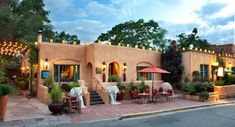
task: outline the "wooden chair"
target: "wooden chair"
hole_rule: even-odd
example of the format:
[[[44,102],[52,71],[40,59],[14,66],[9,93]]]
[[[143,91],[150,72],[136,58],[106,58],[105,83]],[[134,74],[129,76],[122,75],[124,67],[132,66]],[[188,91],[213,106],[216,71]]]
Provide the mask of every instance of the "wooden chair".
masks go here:
[[[63,98],[63,102],[65,106],[64,111],[66,113],[79,113],[80,115],[81,111],[81,103],[78,99],[77,101],[77,97],[66,96]],[[74,109],[75,111],[76,112],[73,111]]]
[[[134,90],[132,90],[131,89],[130,94],[132,101],[137,101],[137,103],[140,98],[138,94],[138,91]]]

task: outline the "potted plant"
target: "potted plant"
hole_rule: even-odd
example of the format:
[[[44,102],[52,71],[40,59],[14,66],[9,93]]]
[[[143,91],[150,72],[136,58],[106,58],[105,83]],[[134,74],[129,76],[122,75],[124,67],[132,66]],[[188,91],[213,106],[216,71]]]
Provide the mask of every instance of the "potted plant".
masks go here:
[[[60,112],[60,115],[64,107],[64,104],[62,102],[62,94],[63,96],[62,89],[57,85],[53,85],[52,89],[50,93],[50,95],[52,102],[50,105],[48,105],[49,110],[51,111],[53,115],[59,114]]]
[[[141,84],[138,86],[137,87],[137,91],[140,93],[149,93],[149,86],[147,85],[145,85],[145,81],[143,80],[141,80]]]
[[[4,119],[5,114],[6,112],[8,100],[8,94],[12,93],[14,90],[12,86],[8,85],[6,85],[0,84],[0,108],[1,106],[0,111],[0,121],[3,121]]]
[[[125,86],[121,84],[121,78],[116,75],[113,75],[109,77],[108,81],[111,82],[116,82],[117,84],[117,88],[118,86],[119,92],[117,94],[117,100],[119,100],[119,101],[124,99],[125,93],[126,86],[125,88]]]
[[[117,100],[119,100],[119,101],[124,99],[126,87],[125,86],[121,84],[117,84],[117,86],[119,90],[119,92],[117,94]]]
[[[127,92],[128,92],[132,100],[134,98],[134,94],[132,93],[138,93],[137,89],[137,85],[136,87],[132,81],[131,81],[127,88]]]

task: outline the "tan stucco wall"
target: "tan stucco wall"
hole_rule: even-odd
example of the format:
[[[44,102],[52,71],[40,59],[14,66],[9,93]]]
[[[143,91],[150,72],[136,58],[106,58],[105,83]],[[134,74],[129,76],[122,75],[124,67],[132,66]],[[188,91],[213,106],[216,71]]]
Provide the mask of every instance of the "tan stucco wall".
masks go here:
[[[184,67],[184,73],[183,77],[189,75],[189,78],[192,79],[192,75],[191,77],[193,71],[199,71],[200,73],[200,65],[203,64],[208,65],[209,67],[209,77],[212,78],[211,70],[212,68],[210,67],[216,63],[216,54],[214,53],[203,52],[197,51],[184,51],[186,52],[182,52],[182,63]],[[235,64],[235,59],[231,57],[228,57],[224,56],[220,58],[223,58],[225,63],[226,68],[229,67],[229,62],[234,68]],[[229,69],[231,69],[230,67]]]
[[[49,70],[50,70],[52,74],[54,71],[53,65],[56,64],[79,64],[80,66],[80,73],[84,75],[80,75],[81,80],[86,78],[86,74],[85,63],[86,57],[83,56],[86,56],[86,50],[84,46],[76,45],[69,45],[54,43],[40,43],[38,47],[40,49],[39,52],[39,62],[38,83],[40,86],[43,82],[43,80],[41,78],[41,71],[45,69],[44,66],[44,62],[46,58],[48,58],[49,66]]]
[[[93,48],[94,54],[94,63],[95,63],[94,67],[98,67],[102,68],[102,63],[105,62],[107,67],[106,67],[105,71],[106,77],[106,81],[108,81],[108,68],[110,63],[114,62],[118,63],[119,67],[119,68],[118,72],[119,76],[123,77],[123,73],[124,73],[123,69],[123,65],[125,62],[127,66],[126,75],[126,80],[127,82],[131,81],[135,81],[137,77],[136,72],[136,66],[141,64],[151,66],[151,65],[156,66],[160,66],[160,53],[159,53],[155,51],[151,51],[147,50],[139,49],[124,47],[115,46],[109,45],[98,44],[94,44]],[[102,74],[97,74],[93,75],[99,80],[102,81]],[[160,77],[157,78],[160,79]]]
[[[199,52],[193,51],[185,51],[187,52],[182,52],[182,63],[184,67],[184,74],[183,78],[184,77],[188,75],[189,75],[189,78],[192,79],[192,72],[195,71],[199,71],[200,73],[200,66],[201,64],[208,65],[209,67],[209,77],[212,78],[211,71],[211,64],[212,66],[213,62],[216,62],[216,55],[212,53]]]
[[[53,64],[80,64],[80,79],[85,81],[86,85],[94,88],[94,82],[93,78],[97,78],[98,80],[102,81],[102,74],[96,74],[96,68],[102,68],[102,63],[105,62],[107,66],[105,71],[106,77],[106,82],[108,79],[108,68],[110,63],[114,62],[118,63],[119,67],[119,76],[123,76],[123,63],[127,63],[126,78],[127,82],[136,80],[136,65],[160,66],[160,53],[154,51],[132,48],[115,46],[102,44],[78,45],[73,45],[53,43],[47,43],[43,42],[38,45],[39,51],[39,58],[38,85],[42,85],[43,81],[41,78],[41,71],[45,69],[44,64],[45,59],[48,58],[49,66],[49,70],[54,73]],[[159,80],[160,76],[158,75],[157,79]]]

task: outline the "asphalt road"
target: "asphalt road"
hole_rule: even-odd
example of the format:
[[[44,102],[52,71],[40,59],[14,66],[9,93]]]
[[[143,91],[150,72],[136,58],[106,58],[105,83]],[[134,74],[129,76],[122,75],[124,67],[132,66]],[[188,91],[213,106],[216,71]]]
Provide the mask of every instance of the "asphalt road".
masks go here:
[[[235,105],[224,105],[226,106],[203,108],[197,109],[184,111],[168,113],[166,114],[161,114],[153,116],[149,116],[136,118],[121,120],[108,120],[95,122],[83,123],[74,124],[62,125],[58,127],[235,127]]]

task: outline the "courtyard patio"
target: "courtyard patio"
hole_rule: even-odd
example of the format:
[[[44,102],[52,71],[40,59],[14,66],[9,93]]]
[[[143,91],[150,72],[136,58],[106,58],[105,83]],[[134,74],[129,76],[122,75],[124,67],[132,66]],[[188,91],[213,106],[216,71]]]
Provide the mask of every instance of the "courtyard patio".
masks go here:
[[[175,109],[176,109],[199,106],[204,106],[212,104],[216,104],[230,102],[233,100],[221,100],[213,102],[202,102],[190,100],[176,98],[172,101],[163,103],[158,102],[158,103],[141,104],[137,104],[133,102],[130,100],[124,100],[120,102],[123,104],[117,105],[109,105],[105,104],[101,105],[88,106],[87,108],[82,109],[82,114],[73,114],[57,116],[52,116],[46,104],[40,102],[38,99],[34,98],[29,99],[21,95],[22,96],[13,95],[15,96],[10,96],[10,100],[8,104],[7,112],[5,117],[5,121],[21,120],[30,119],[48,119],[48,121],[54,122],[58,121],[60,122],[64,121],[66,123],[72,123],[90,121],[101,120],[105,119],[120,118],[120,117],[132,114],[152,112],[158,112]]]

